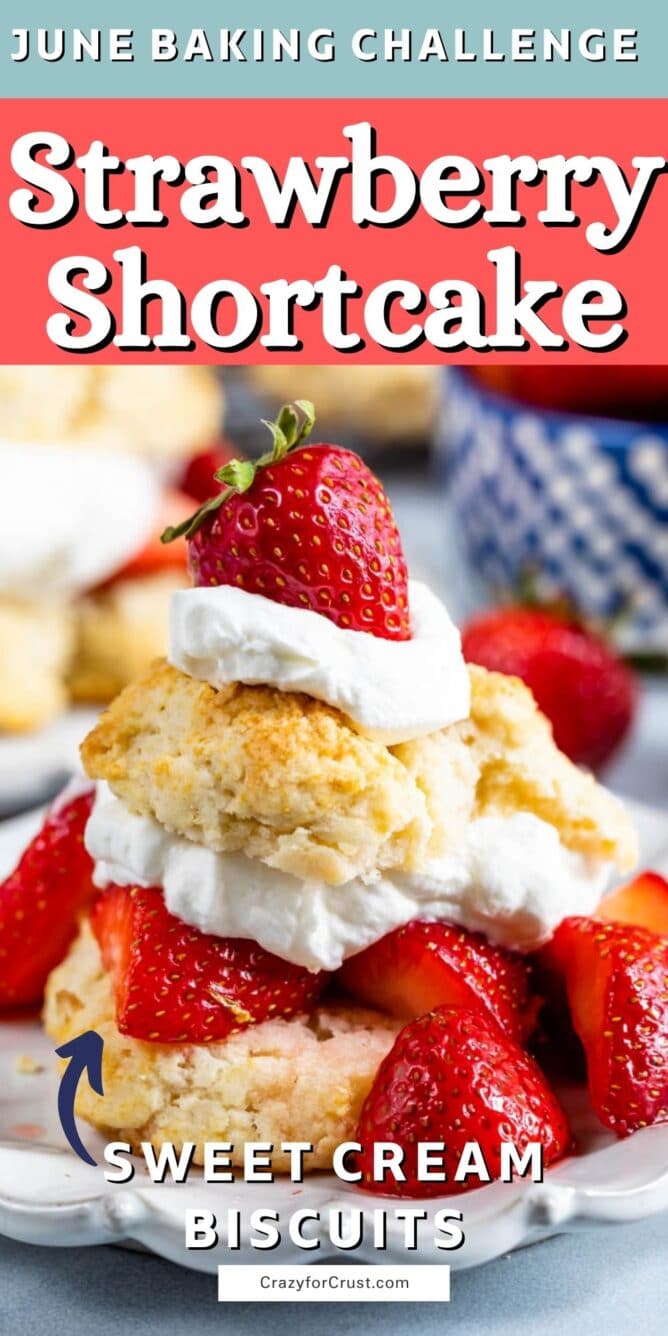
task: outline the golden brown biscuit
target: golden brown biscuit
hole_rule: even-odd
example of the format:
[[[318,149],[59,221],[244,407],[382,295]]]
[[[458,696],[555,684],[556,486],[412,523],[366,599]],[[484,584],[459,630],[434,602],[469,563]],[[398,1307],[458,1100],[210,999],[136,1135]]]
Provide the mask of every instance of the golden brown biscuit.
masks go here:
[[[92,1027],[104,1038],[103,1100],[94,1094],[86,1081],[80,1084],[74,1111],[111,1137],[139,1146],[140,1141],[198,1144],[196,1163],[202,1163],[202,1142],[225,1140],[234,1144],[233,1164],[242,1164],[244,1141],[268,1141],[278,1148],[283,1141],[300,1140],[312,1143],[315,1151],[304,1160],[308,1169],[328,1168],[334,1147],[354,1134],[361,1106],[379,1066],[403,1023],[355,1006],[321,1006],[309,1016],[267,1021],[209,1045],[151,1044],[121,1035],[116,1027],[110,979],[102,969],[97,945],[87,924],[64,962],[53,972],[47,984],[44,1020],[49,1035],[59,1044]],[[288,1156],[273,1155],[274,1168],[289,1169]]]
[[[383,744],[361,737],[341,713],[304,695],[282,693],[271,688],[231,685],[219,691],[187,677],[162,661],[114,701],[82,746],[83,763],[92,778],[105,779],[134,812],[153,815],[165,828],[221,851],[240,851],[306,880],[314,877],[336,885],[380,867],[416,867],[426,858],[432,829],[425,796],[410,771]]]
[[[175,570],[117,581],[103,591],[84,597],[76,604],[76,649],[69,677],[69,686],[72,699],[78,702],[106,702],[147,669],[166,649],[169,605],[172,593],[188,584],[186,573]]]
[[[574,765],[555,745],[551,724],[540,711],[530,690],[518,679],[471,666],[470,671],[472,687],[471,717],[453,729],[474,756],[479,771],[476,787],[476,814],[507,814],[514,811],[528,811],[559,829],[562,842],[568,847],[594,859],[610,860],[623,871],[634,867],[639,851],[634,825],[623,805],[590,774]]]
[[[66,699],[64,680],[74,642],[73,618],[67,608],[58,604],[39,604],[1,598],[0,603],[0,730],[7,732],[26,732],[50,723],[64,706]]]
[[[7,440],[72,444],[133,452],[158,461],[179,460],[205,448],[218,434],[222,425],[223,392],[213,373],[204,367],[168,365],[164,366],[0,366],[0,414],[3,436]]]
[[[627,869],[635,862],[636,846],[632,825],[621,804],[557,750],[550,727],[527,688],[518,680],[472,668],[472,714],[466,722],[391,749],[360,736],[342,714],[315,700],[262,687],[230,686],[218,692],[160,663],[150,673],[113,703],[82,747],[83,763],[93,779],[105,779],[134,812],[154,817],[169,830],[218,850],[241,851],[307,880],[314,877],[335,885],[378,868],[414,869],[458,845],[469,822],[484,815],[530,812],[556,826],[566,847]]]

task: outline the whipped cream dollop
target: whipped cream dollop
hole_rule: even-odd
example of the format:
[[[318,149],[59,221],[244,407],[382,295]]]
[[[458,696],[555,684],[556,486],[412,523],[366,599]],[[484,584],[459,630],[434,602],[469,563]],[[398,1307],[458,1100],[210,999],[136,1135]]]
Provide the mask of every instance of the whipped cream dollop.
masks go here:
[[[365,632],[340,628],[323,615],[304,608],[291,608],[232,586],[202,587],[175,592],[171,602],[168,657],[171,665],[217,689],[232,682],[268,685],[287,692],[303,692],[344,712],[366,736],[389,745],[412,739],[467,718],[470,707],[470,686],[458,631],[441,601],[422,582],[409,582],[412,634],[409,641],[390,641]]]
[[[598,903],[610,877],[608,865],[590,862],[561,844],[557,830],[529,813],[517,813],[506,818],[486,816],[471,823],[458,850],[432,863],[422,872],[381,874],[335,887],[316,882],[304,882],[241,854],[218,853],[167,832],[153,819],[132,814],[105,786],[100,786],[86,833],[86,846],[95,862],[95,883],[162,887],[167,909],[183,921],[211,935],[247,937],[284,959],[311,970],[335,970],[348,958],[411,919],[448,921],[485,934],[492,942],[521,951],[530,951],[549,938],[560,922],[570,914],[590,914]]]
[[[133,458],[106,452],[92,452],[53,445],[0,442],[0,593],[19,598],[35,599],[73,596],[105,580],[141,549],[157,522],[161,486],[147,464]]]

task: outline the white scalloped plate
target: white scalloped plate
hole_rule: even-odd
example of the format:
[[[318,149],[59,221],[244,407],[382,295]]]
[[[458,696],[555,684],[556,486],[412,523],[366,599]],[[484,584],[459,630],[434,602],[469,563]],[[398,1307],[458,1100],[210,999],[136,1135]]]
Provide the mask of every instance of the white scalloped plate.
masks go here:
[[[323,1240],[319,1252],[302,1251],[285,1239],[278,1250],[258,1253],[252,1251],[245,1226],[241,1251],[228,1252],[223,1243],[211,1250],[185,1251],[183,1228],[187,1208],[210,1209],[223,1218],[227,1208],[238,1208],[245,1222],[255,1208],[278,1210],[283,1221],[300,1206],[319,1210],[325,1222],[329,1206],[364,1207],[370,1212],[383,1202],[391,1209],[396,1202],[362,1193],[324,1174],[312,1175],[300,1186],[281,1179],[272,1185],[206,1184],[195,1175],[185,1185],[152,1185],[139,1161],[132,1187],[105,1184],[101,1169],[86,1166],[67,1149],[56,1114],[57,1081],[51,1044],[35,1020],[0,1024],[0,1232],[15,1239],[38,1244],[70,1247],[115,1242],[139,1244],[161,1256],[199,1270],[214,1271],[219,1263],[259,1260],[269,1264],[341,1259],[342,1255],[329,1244],[324,1223],[311,1234]],[[416,1253],[406,1254],[399,1227],[388,1229],[388,1251],[376,1252],[369,1243],[354,1252],[355,1260],[368,1262],[447,1261],[454,1269],[469,1268],[556,1233],[613,1222],[628,1222],[668,1209],[668,1125],[647,1129],[619,1143],[600,1128],[588,1106],[584,1090],[562,1090],[581,1153],[548,1171],[544,1184],[495,1184],[460,1196],[410,1203],[429,1212],[420,1237],[430,1241],[432,1215],[448,1203],[464,1212],[465,1244],[455,1252],[440,1252],[427,1243]],[[668,873],[668,818],[650,808],[634,808],[641,834],[642,862]],[[40,818],[36,813],[0,827],[0,875],[11,865]],[[102,1137],[81,1123],[80,1131],[92,1154],[101,1159]],[[20,1058],[30,1057],[40,1070],[29,1073],[20,1070]]]

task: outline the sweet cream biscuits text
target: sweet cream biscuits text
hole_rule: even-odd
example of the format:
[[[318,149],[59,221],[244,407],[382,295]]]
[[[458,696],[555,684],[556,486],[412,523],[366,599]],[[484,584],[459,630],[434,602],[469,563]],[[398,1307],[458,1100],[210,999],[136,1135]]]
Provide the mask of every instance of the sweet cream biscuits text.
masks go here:
[[[313,1145],[307,1142],[282,1142],[279,1147],[267,1142],[245,1142],[241,1148],[243,1165],[235,1164],[235,1146],[229,1142],[206,1142],[202,1145],[203,1159],[201,1167],[195,1165],[197,1143],[185,1142],[177,1149],[172,1142],[163,1142],[158,1150],[149,1142],[142,1142],[139,1148],[149,1180],[154,1183],[185,1183],[193,1171],[209,1183],[273,1183],[276,1177],[273,1167],[274,1153],[290,1163],[287,1177],[294,1183],[303,1183]],[[541,1142],[529,1142],[521,1149],[509,1140],[499,1143],[499,1155],[492,1173],[478,1141],[467,1142],[449,1175],[445,1170],[446,1143],[424,1141],[415,1146],[418,1181],[428,1184],[466,1185],[488,1183],[494,1179],[509,1183],[515,1178],[528,1178],[533,1182],[543,1182],[543,1148]],[[399,1143],[378,1141],[373,1146],[373,1182],[399,1185],[407,1180],[403,1167],[405,1152]],[[115,1141],[107,1144],[104,1151],[105,1177],[109,1183],[126,1183],[133,1180],[138,1162],[129,1142]],[[363,1186],[361,1170],[357,1167],[356,1158],[363,1149],[359,1142],[342,1142],[333,1149],[330,1169],[339,1181]]]
[[[454,1251],[464,1246],[465,1236],[462,1212],[449,1207],[431,1209],[397,1200],[396,1205],[356,1205],[353,1201],[317,1208],[295,1205],[289,1212],[265,1208],[259,1203],[254,1209],[221,1205],[217,1213],[205,1207],[187,1208],[184,1213],[185,1246],[189,1250],[227,1249],[234,1252],[247,1242],[254,1250],[272,1251],[288,1241],[300,1250],[317,1251],[323,1246],[350,1253],[362,1247],[384,1252],[391,1242],[411,1252],[427,1244],[440,1251]],[[275,1146],[268,1142],[246,1142],[241,1149],[243,1165],[234,1165],[235,1146],[228,1142],[207,1142],[201,1147],[203,1164],[195,1167],[196,1143],[187,1142],[177,1147],[169,1141],[157,1148],[150,1142],[142,1142],[139,1148],[148,1179],[153,1183],[185,1183],[193,1173],[207,1184],[230,1184],[241,1181],[259,1185],[274,1183],[273,1156],[279,1153],[282,1165],[288,1162],[289,1170],[278,1177],[302,1185],[314,1147],[300,1140]],[[535,1141],[520,1147],[511,1142],[501,1142],[492,1173],[479,1142],[467,1142],[448,1175],[445,1169],[446,1145],[442,1142],[421,1142],[415,1147],[418,1179],[429,1193],[429,1185],[441,1184],[443,1193],[491,1182],[493,1177],[505,1183],[524,1178],[539,1184],[543,1181],[543,1145]],[[404,1181],[404,1150],[397,1142],[374,1142],[372,1179],[392,1189]],[[105,1178],[109,1183],[126,1184],[134,1179],[139,1161],[130,1143],[115,1141],[104,1147]],[[363,1146],[353,1141],[340,1143],[332,1152],[331,1171],[340,1182],[364,1186],[355,1160]]]

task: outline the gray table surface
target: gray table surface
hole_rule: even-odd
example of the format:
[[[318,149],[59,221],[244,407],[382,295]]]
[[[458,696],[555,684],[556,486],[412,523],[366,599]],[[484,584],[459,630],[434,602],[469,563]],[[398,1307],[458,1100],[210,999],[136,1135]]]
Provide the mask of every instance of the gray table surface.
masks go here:
[[[13,1331],[29,1336],[65,1332],[70,1336],[120,1336],[130,1329],[137,1336],[181,1336],[227,1330],[243,1336],[271,1324],[277,1336],[358,1331],[401,1336],[418,1325],[425,1336],[444,1330],[491,1336],[560,1336],[572,1327],[579,1336],[601,1336],[610,1329],[617,1336],[668,1336],[668,1213],[630,1226],[608,1227],[554,1239],[453,1278],[451,1305],[355,1304],[326,1305],[289,1303],[272,1306],[218,1304],[215,1277],[197,1275],[150,1256],[113,1248],[64,1250],[33,1247],[0,1239],[0,1336]],[[391,489],[412,566],[447,591],[455,616],[464,615],[478,596],[444,533],[445,519],[443,501],[420,486],[402,481]],[[659,682],[648,682],[634,736],[607,778],[623,793],[668,809],[668,689]]]
[[[198,1275],[152,1257],[113,1248],[61,1251],[0,1241],[0,1332],[34,1336],[65,1333],[69,1336],[121,1336],[191,1336],[226,1331],[242,1336],[271,1327],[276,1336],[326,1336],[333,1330],[342,1335],[362,1329],[371,1336],[401,1336],[417,1328],[426,1336],[446,1330],[472,1336],[560,1336],[572,1330],[579,1336],[600,1336],[609,1331],[617,1336],[664,1336],[668,1328],[668,1215],[627,1227],[605,1227],[593,1233],[554,1239],[480,1268],[453,1276],[451,1304],[279,1304],[268,1306],[217,1303],[215,1277]]]

